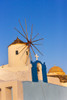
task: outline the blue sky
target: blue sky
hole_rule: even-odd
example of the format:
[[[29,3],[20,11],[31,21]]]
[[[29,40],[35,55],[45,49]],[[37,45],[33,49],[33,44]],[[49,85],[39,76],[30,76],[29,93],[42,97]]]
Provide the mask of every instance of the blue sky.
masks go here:
[[[39,56],[39,60],[46,63],[47,67],[47,71],[48,69],[55,65],[60,66],[67,74],[67,0],[0,0],[0,65],[9,63],[8,62],[8,45],[12,43],[16,38],[17,36],[24,41],[25,41],[24,38],[20,37],[22,36],[18,34],[17,33],[14,29],[15,25],[19,30],[21,30],[20,26],[18,22],[18,19],[20,19],[22,24],[25,30],[25,18],[26,18],[28,30],[29,36],[30,34],[31,30],[31,26],[33,23],[33,36],[38,33],[41,34],[37,37],[39,38],[43,37],[44,39],[44,40],[40,42],[44,45],[40,46],[38,46],[39,50],[45,55],[43,56],[41,56],[35,49],[35,51]],[[33,60],[35,60],[34,57]]]

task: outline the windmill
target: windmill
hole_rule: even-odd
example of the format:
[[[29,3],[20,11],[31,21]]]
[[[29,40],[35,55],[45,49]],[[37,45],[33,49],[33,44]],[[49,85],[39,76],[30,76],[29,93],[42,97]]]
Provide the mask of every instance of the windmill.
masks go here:
[[[41,45],[35,42],[37,42],[44,39],[45,38],[36,39],[36,37],[40,34],[38,33],[33,37],[32,38],[33,30],[33,23],[31,29],[30,39],[29,40],[27,29],[26,18],[25,20],[26,32],[24,30],[20,20],[19,19],[19,23],[22,29],[23,33],[23,35],[15,26],[15,29],[22,37],[26,39],[26,43],[27,47],[25,47],[20,51],[26,50],[24,51],[28,50],[29,50],[29,55],[32,60],[31,51],[31,49],[35,57],[35,55],[36,55],[34,50],[33,47],[42,55],[43,55],[40,51],[36,46],[37,45]],[[24,53],[25,53],[26,52],[24,52]]]

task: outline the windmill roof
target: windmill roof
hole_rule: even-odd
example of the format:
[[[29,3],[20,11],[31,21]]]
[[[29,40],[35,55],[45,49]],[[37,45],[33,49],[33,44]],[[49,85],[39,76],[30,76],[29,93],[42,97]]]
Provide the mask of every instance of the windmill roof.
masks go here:
[[[11,45],[16,44],[20,44],[18,43],[25,44],[23,43],[27,44],[21,40],[17,37],[16,41],[15,39],[14,42],[11,43],[8,47]]]

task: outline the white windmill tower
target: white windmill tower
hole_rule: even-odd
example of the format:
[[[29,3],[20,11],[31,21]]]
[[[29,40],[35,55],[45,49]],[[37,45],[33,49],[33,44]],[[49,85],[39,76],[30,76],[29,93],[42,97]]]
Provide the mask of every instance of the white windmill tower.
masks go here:
[[[9,67],[17,67],[15,68],[20,67],[24,67],[26,63],[26,61],[29,56],[29,52],[28,47],[25,42],[21,41],[17,36],[17,38],[13,43],[8,46],[8,61]],[[28,59],[28,63],[30,63],[30,59]],[[22,52],[22,53],[21,54],[21,52]]]

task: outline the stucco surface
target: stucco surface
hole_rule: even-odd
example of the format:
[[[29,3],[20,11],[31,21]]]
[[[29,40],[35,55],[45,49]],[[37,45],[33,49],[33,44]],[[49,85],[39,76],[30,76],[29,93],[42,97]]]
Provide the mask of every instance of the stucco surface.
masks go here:
[[[57,85],[61,85],[61,83],[59,79],[60,78],[50,77],[48,75],[48,83],[56,84]]]
[[[3,81],[11,81],[15,80],[24,81],[32,81],[31,74],[31,69],[29,68],[28,70],[24,71],[20,70],[22,71],[15,71],[15,72],[7,70],[6,68],[0,68],[0,82]]]
[[[30,63],[30,60],[28,58],[30,57],[28,55],[29,55],[29,51],[27,50],[22,48],[26,47],[27,49],[27,46],[23,44],[14,44],[16,45],[12,45],[8,47],[8,61],[9,67],[16,67],[17,69],[18,66],[22,68],[22,65],[25,66],[27,62]],[[17,56],[16,54],[16,50],[17,50],[19,54]],[[28,54],[27,56],[25,50],[28,51]],[[25,68],[26,67],[23,67],[23,71]],[[22,51],[21,52],[21,50],[22,50]]]
[[[64,87],[51,84],[42,82],[36,82],[38,83],[34,82],[24,82],[22,83],[23,85],[23,95],[24,99],[22,100],[67,100],[67,87]]]
[[[21,81],[8,81],[6,82],[1,82],[0,85],[0,100],[23,100],[23,89]]]

